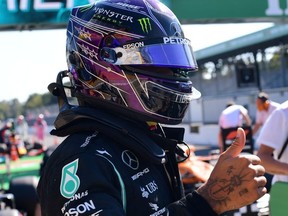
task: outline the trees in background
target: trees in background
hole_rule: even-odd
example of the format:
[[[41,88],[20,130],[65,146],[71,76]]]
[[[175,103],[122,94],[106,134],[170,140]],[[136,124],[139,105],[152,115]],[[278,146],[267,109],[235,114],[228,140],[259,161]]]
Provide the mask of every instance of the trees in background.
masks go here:
[[[20,114],[24,114],[25,115],[28,110],[31,110],[55,104],[57,104],[57,98],[50,94],[51,93],[40,94],[34,93],[36,94],[31,94],[28,98],[26,102],[22,103],[16,98],[11,100],[7,101],[6,100],[0,101],[0,120],[2,120],[10,118],[14,118]]]

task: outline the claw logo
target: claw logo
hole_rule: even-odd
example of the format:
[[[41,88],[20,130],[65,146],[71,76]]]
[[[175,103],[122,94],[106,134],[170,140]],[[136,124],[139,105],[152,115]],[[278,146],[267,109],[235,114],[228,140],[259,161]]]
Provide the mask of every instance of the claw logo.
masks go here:
[[[138,19],[138,21],[140,24],[143,32],[148,33],[148,32],[153,30],[152,29],[151,23],[149,18],[140,18],[142,19]]]

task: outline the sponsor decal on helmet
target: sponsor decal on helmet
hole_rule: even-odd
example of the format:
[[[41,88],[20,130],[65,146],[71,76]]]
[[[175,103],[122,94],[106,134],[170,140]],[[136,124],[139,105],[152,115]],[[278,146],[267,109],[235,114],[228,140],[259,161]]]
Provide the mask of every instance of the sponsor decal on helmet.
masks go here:
[[[99,14],[102,19],[104,19],[102,18],[109,20],[114,20],[112,19],[119,21],[119,22],[123,21],[127,21],[128,22],[133,23],[133,17],[118,13],[114,11],[108,9],[100,8],[96,8],[95,11],[95,15],[93,16],[99,17]]]
[[[60,187],[60,192],[63,197],[68,198],[72,198],[73,196],[77,191],[80,185],[80,180],[78,176],[76,174],[78,167],[78,159],[77,159],[66,165],[62,168],[62,173]]]
[[[93,7],[93,4],[89,4],[85,5],[79,8],[81,9],[79,9],[82,13],[88,10]]]
[[[179,23],[177,22],[172,22],[170,28],[173,32],[174,30],[174,32],[173,36],[175,37],[179,37],[183,35],[181,27]]]
[[[107,22],[112,23],[116,25],[120,26],[124,23],[123,22],[118,20],[109,18],[104,16],[95,14],[93,17],[93,18],[98,20]]]
[[[136,5],[133,5],[122,2],[119,2],[117,3],[116,4],[121,6],[127,9],[134,11],[140,11],[141,8],[144,8]]]
[[[163,43],[166,44],[188,44],[189,46],[190,42],[189,40],[185,38],[171,37],[163,37]]]
[[[152,31],[152,26],[149,18],[145,17],[147,18],[144,18],[138,19],[138,21],[140,24],[143,32],[145,33],[149,33],[149,31]]]
[[[123,48],[126,49],[131,49],[135,48],[144,47],[145,45],[143,41],[139,42],[137,42],[123,45]]]

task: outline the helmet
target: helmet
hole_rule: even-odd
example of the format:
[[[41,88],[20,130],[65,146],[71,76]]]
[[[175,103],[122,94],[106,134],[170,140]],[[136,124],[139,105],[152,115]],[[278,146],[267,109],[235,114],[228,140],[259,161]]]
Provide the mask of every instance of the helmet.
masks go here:
[[[163,4],[156,0],[101,0],[91,4],[73,8],[68,22],[66,52],[69,76],[76,93],[79,104],[103,108],[127,116],[146,121],[155,121],[159,123],[172,124],[180,123],[191,100],[200,97],[200,93],[192,87],[192,83],[187,73],[198,69],[189,40],[185,38],[179,22],[175,15]]]

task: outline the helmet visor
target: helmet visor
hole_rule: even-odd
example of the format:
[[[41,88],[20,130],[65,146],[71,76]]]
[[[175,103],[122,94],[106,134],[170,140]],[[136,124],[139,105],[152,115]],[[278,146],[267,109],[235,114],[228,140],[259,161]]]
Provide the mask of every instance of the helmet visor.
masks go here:
[[[132,43],[123,45],[122,47],[112,48],[115,52],[115,58],[114,64],[119,65],[149,65],[170,67],[174,67],[192,69],[192,70],[197,69],[197,65],[189,39],[165,37],[163,38],[145,41],[136,41]]]

